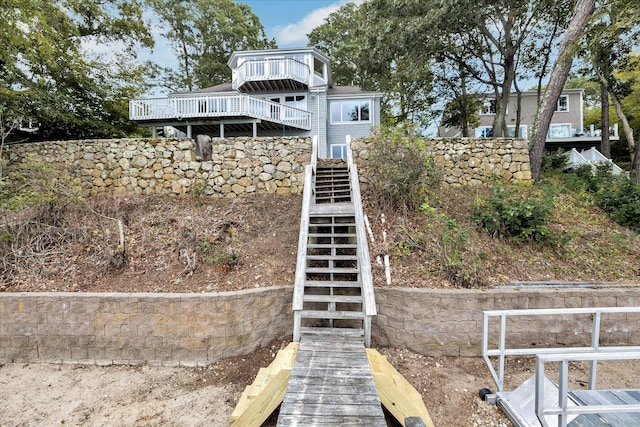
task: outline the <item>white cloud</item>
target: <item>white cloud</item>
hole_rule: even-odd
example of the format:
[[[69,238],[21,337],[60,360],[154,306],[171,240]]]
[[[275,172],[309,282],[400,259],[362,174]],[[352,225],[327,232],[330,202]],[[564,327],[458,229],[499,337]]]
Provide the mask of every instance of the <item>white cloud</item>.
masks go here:
[[[307,36],[312,30],[323,23],[329,15],[339,9],[341,5],[349,1],[341,1],[324,7],[319,8],[304,16],[300,21],[284,26],[277,26],[273,28],[272,34],[275,34],[277,42],[280,47],[299,47],[306,46],[308,41]],[[360,4],[365,0],[355,0],[354,2]]]

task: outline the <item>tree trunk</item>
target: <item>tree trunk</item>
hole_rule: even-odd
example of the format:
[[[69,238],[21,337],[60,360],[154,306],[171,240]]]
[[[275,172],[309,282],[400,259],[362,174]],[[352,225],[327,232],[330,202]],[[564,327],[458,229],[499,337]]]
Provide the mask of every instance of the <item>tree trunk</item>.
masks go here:
[[[595,0],[577,0],[570,22],[559,45],[557,59],[553,67],[548,85],[541,100],[538,110],[538,115],[534,123],[534,129],[532,137],[533,145],[530,154],[531,167],[533,180],[540,180],[543,153],[549,127],[557,101],[562,91],[572,64],[574,54],[572,50],[573,44],[582,36],[588,20],[595,10]]]
[[[603,155],[610,159],[611,158],[610,141],[610,133],[609,129],[610,125],[609,120],[609,96],[606,84],[600,83],[601,103],[601,143],[600,150]]]
[[[521,121],[522,111],[522,92],[519,87],[517,83],[517,78],[514,81],[514,87],[516,91],[517,96],[516,117],[514,134],[514,138],[519,138],[520,134],[519,130]]]

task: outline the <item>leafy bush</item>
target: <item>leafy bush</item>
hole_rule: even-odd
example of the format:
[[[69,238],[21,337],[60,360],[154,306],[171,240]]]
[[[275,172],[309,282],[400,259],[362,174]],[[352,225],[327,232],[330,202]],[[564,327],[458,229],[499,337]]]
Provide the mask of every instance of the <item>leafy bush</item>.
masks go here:
[[[612,175],[610,163],[602,163],[595,168],[595,174],[591,166],[586,165],[576,170],[572,180],[574,186],[580,187],[592,196],[595,204],[608,214],[611,219],[621,225],[636,229],[640,229],[640,185],[625,175]]]
[[[392,128],[386,128],[376,132],[369,156],[369,164],[373,172],[371,178],[372,189],[380,201],[390,204],[392,208],[408,208],[413,210],[419,207],[427,197],[429,191],[439,187],[442,180],[442,174],[431,159],[424,156],[424,143],[409,124]]]
[[[491,195],[485,199],[476,200],[472,216],[473,221],[493,236],[515,237],[521,239],[529,239],[541,242],[547,241],[553,236],[547,226],[548,220],[553,209],[553,192],[547,188],[541,190],[535,187],[506,188],[493,186]]]

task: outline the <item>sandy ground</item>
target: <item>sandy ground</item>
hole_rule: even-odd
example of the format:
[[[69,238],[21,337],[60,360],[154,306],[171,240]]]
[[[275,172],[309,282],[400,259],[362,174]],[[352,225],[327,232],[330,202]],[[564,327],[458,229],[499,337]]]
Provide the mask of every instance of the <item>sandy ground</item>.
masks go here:
[[[194,368],[175,368],[144,366],[84,366],[61,364],[9,364],[0,367],[0,427],[81,426],[230,426],[230,416],[244,387],[251,383],[259,368],[268,365],[275,355],[287,342],[283,341],[274,343],[249,355],[219,361],[206,367]],[[404,349],[378,348],[404,377],[421,393],[436,427],[507,427],[512,425],[498,407],[481,401],[477,396],[480,389],[486,387],[496,390],[482,358],[448,357],[432,357],[414,353]],[[599,363],[598,388],[613,388],[640,389],[640,361]],[[506,368],[506,390],[511,390],[533,375],[533,359],[519,358],[507,362]],[[570,389],[586,388],[589,370],[585,364],[573,364],[570,369]],[[277,412],[265,422],[264,426],[276,426]],[[395,427],[400,425],[388,415],[388,426]]]

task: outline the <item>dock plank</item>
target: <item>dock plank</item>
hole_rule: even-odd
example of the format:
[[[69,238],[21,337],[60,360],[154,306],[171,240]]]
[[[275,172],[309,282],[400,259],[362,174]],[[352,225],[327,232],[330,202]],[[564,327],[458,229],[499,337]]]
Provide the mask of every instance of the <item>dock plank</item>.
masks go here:
[[[347,335],[326,333],[319,335],[303,335],[298,350],[285,396],[279,412],[278,427],[293,426],[386,426],[384,416],[363,343],[361,338]]]
[[[569,393],[579,403],[585,405],[613,405],[640,404],[640,394],[635,390],[580,390]],[[601,426],[605,425],[613,427],[623,427],[640,425],[640,413],[619,413],[615,414],[607,413],[599,414],[584,414],[579,416],[568,425],[571,427],[582,427]]]

